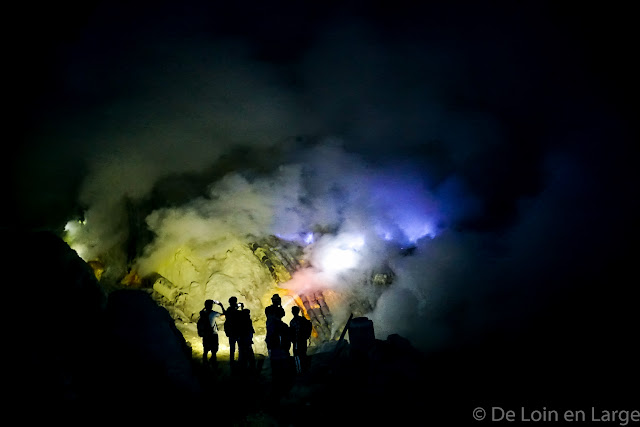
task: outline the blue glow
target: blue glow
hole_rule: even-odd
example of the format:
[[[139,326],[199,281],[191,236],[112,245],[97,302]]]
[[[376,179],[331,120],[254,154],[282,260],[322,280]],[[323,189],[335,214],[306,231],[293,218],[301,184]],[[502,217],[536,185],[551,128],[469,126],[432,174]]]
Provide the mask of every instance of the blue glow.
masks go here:
[[[304,236],[304,241],[306,244],[310,244],[314,242],[315,241],[314,236],[314,235],[311,231]]]
[[[376,235],[386,241],[390,241],[394,240],[394,234],[392,230],[383,224],[379,223],[374,226],[374,227]]]
[[[302,232],[298,233],[275,233],[275,236],[282,240],[293,242],[303,245],[308,245],[314,243],[316,239],[313,232]]]
[[[431,237],[435,237],[434,230],[429,222],[420,222],[422,223],[408,224],[404,230],[405,235],[411,243],[416,243],[420,239],[427,236]]]
[[[423,186],[419,180],[404,176],[396,175],[383,175],[376,178],[371,189],[372,196],[375,202],[376,222],[374,229],[377,235],[386,241],[396,241],[403,244],[409,243],[413,244],[425,237],[435,237],[436,231],[434,224],[437,220],[437,202]]]

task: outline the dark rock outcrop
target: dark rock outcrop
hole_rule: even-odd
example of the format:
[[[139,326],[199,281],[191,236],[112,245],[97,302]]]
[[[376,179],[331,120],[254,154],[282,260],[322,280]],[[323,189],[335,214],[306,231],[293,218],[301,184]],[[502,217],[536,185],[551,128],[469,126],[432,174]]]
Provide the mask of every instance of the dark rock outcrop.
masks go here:
[[[110,413],[121,412],[133,407],[150,409],[143,402],[176,400],[198,394],[198,384],[192,371],[191,351],[166,310],[158,306],[145,291],[114,291],[107,295],[89,266],[57,234],[46,231],[27,231],[3,230],[2,235],[6,250],[0,267],[5,274],[5,323],[9,330],[9,362],[6,376],[11,381],[5,385],[10,389],[15,409],[32,417],[52,420],[55,414],[65,416],[98,408],[111,408]]]

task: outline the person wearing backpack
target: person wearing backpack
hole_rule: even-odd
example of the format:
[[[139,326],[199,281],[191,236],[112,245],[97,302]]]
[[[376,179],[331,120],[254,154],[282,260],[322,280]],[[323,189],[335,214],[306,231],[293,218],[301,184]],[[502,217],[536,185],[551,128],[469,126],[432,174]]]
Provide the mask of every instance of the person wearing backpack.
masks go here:
[[[207,299],[204,304],[204,309],[200,311],[200,316],[197,323],[198,336],[202,337],[203,349],[203,362],[206,366],[210,362],[213,367],[217,366],[217,352],[219,348],[218,329],[216,319],[226,313],[222,304],[218,301]],[[214,303],[220,306],[222,310],[222,313],[213,310]],[[208,359],[208,353],[211,352],[212,354],[210,361]]]
[[[300,315],[300,308],[294,305],[291,309],[293,317],[290,323],[290,330],[292,337],[293,353],[295,361],[297,374],[306,372],[308,368],[307,343],[311,335],[312,327],[311,321]]]

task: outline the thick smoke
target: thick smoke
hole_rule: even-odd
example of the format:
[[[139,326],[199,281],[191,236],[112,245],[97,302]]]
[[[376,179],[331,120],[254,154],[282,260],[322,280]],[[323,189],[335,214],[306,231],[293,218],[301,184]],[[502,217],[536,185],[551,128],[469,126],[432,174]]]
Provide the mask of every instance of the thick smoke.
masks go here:
[[[400,32],[387,39],[365,24],[333,24],[321,29],[295,60],[270,63],[257,59],[250,43],[242,41],[212,42],[206,38],[175,39],[152,27],[132,45],[85,55],[94,34],[65,49],[63,93],[79,96],[95,90],[97,100],[83,111],[63,111],[40,129],[39,142],[29,153],[29,158],[55,158],[62,164],[54,170],[21,159],[25,177],[19,182],[28,204],[45,213],[54,194],[76,191],[78,207],[66,217],[85,223],[70,222],[71,242],[85,260],[100,259],[107,265],[106,280],[118,281],[131,268],[148,275],[184,246],[214,253],[234,242],[248,244],[272,235],[304,245],[307,264],[286,286],[298,290],[318,286],[347,291],[359,288],[370,271],[388,266],[395,274],[393,284],[374,300],[370,314],[380,339],[391,333],[402,333],[423,349],[481,336],[481,331],[517,325],[537,291],[548,289],[576,266],[590,265],[597,256],[587,250],[582,235],[599,230],[611,219],[610,212],[594,214],[590,207],[614,200],[603,187],[627,188],[630,178],[621,183],[596,168],[600,160],[611,166],[616,160],[603,155],[599,139],[615,140],[616,135],[586,132],[573,141],[569,130],[553,128],[549,123],[561,122],[568,128],[581,126],[586,117],[567,100],[567,93],[541,80],[546,70],[528,36],[501,38],[499,30],[468,38],[443,26],[430,28],[420,41]],[[132,259],[126,248],[132,241],[132,209],[142,213],[151,237]],[[58,170],[72,171],[83,178],[77,183],[55,174]],[[542,88],[553,93],[554,112],[541,98]],[[167,182],[177,182],[173,200],[165,199]],[[590,147],[588,155],[575,156],[583,140]],[[111,33],[103,27],[96,28],[98,39]],[[550,140],[559,140],[557,151],[549,151]],[[594,235],[594,246],[607,239]]]
[[[137,202],[148,199],[158,181],[186,173],[202,173],[223,155],[243,147],[252,150],[281,143],[289,136],[308,129],[292,95],[269,70],[257,63],[247,61],[241,44],[228,46],[209,46],[199,49],[192,46],[154,46],[150,64],[138,64],[140,75],[124,75],[135,89],[131,95],[96,113],[100,116],[90,118],[98,123],[84,130],[82,148],[87,150],[86,156],[88,173],[79,190],[79,203],[86,208],[84,215],[88,225],[81,240],[86,243],[84,254],[88,259],[123,250],[127,237],[126,200]],[[168,71],[163,69],[167,57],[172,57]]]
[[[182,248],[205,248],[209,255],[201,253],[201,257],[214,257],[238,242],[246,245],[273,236],[305,246],[304,266],[294,274],[292,280],[280,285],[300,294],[318,290],[333,290],[367,299],[375,306],[378,294],[366,287],[371,272],[382,271],[393,260],[422,239],[433,240],[441,230],[436,225],[444,223],[436,197],[430,193],[416,176],[398,176],[382,168],[372,168],[356,155],[346,153],[335,140],[304,151],[301,159],[305,162],[283,165],[268,174],[248,177],[238,172],[231,172],[212,184],[206,194],[181,206],[164,208],[152,212],[147,218],[147,225],[156,237],[136,263],[135,268],[143,277],[155,272]],[[334,307],[339,322],[348,315],[345,307]]]

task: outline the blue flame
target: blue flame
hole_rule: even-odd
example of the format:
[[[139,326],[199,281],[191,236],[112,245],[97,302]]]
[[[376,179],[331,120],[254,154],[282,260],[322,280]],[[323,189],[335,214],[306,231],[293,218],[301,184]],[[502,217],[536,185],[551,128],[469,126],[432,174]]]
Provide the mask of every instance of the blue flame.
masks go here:
[[[437,202],[423,186],[419,180],[404,176],[390,175],[381,175],[372,183],[371,192],[375,207],[374,214],[376,218],[374,228],[377,235],[386,241],[394,241],[404,244],[414,244],[419,240],[425,237],[435,237],[437,228],[433,225],[437,222]]]

